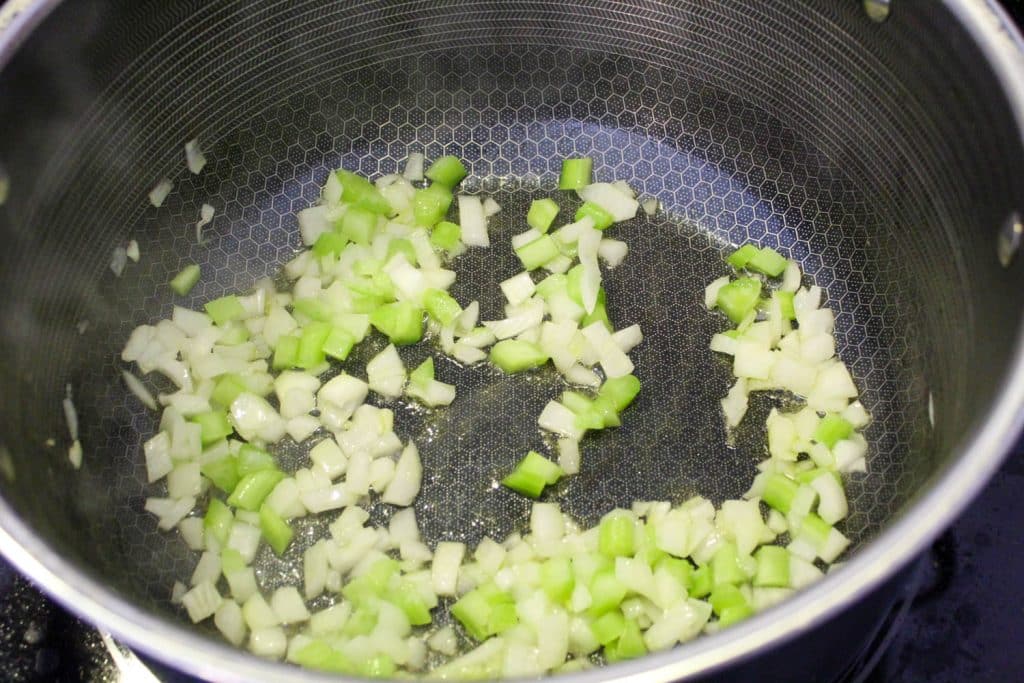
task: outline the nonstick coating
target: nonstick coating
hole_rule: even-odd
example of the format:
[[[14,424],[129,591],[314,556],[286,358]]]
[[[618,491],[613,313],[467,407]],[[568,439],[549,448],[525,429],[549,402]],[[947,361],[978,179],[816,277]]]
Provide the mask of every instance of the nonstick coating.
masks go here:
[[[608,309],[615,326],[639,323],[646,338],[633,355],[644,389],[618,429],[585,439],[581,474],[568,479],[549,496],[585,524],[637,499],[731,498],[746,491],[764,454],[763,418],[780,397],[758,397],[733,447],[727,446],[718,402],[730,384],[728,366],[708,350],[709,337],[727,322],[703,309],[703,286],[727,272],[722,255],[747,240],[773,247],[799,262],[835,312],[839,354],[852,370],[871,415],[869,473],[849,478],[851,514],[843,527],[859,546],[897,517],[949,461],[959,437],[983,415],[1009,357],[1020,312],[1020,274],[1001,271],[994,257],[996,231],[1019,197],[1020,141],[990,75],[964,43],[959,59],[936,64],[934,41],[957,37],[938,3],[906,1],[886,24],[875,25],[854,2],[758,3],[510,3],[352,2],[74,2],[60,8],[0,79],[0,120],[21,129],[0,141],[0,156],[13,182],[3,217],[2,320],[3,460],[15,476],[0,480],[3,496],[51,545],[132,602],[182,620],[167,600],[172,582],[187,579],[197,559],[175,534],[160,533],[142,503],[164,489],[146,485],[141,447],[159,421],[123,388],[118,353],[133,326],[169,316],[174,303],[192,307],[276,273],[300,245],[295,213],[313,203],[329,170],[342,167],[374,177],[400,170],[409,151],[458,155],[471,170],[465,189],[496,198],[503,210],[491,220],[492,249],[472,251],[456,260],[458,301],[480,300],[484,319],[500,317],[499,282],[519,270],[507,238],[523,229],[530,200],[553,194],[562,157],[591,155],[598,180],[622,180],[662,204],[658,213],[613,229],[631,248],[624,265],[607,274]],[[458,400],[435,414],[396,403],[396,432],[419,443],[427,473],[416,511],[428,540],[498,538],[524,527],[530,502],[494,484],[527,449],[545,445],[535,417],[560,387],[552,374],[507,378],[483,367],[460,368],[436,355],[440,379],[457,384]],[[257,561],[265,587],[300,580],[301,551],[317,533],[316,522],[303,521],[283,563],[264,548]],[[59,399],[70,381],[83,428],[84,466],[69,468]],[[118,279],[106,268],[112,249],[130,238],[138,240],[143,258]],[[183,265],[195,262],[204,274],[188,298],[173,297],[166,283]],[[198,177],[185,170],[181,144],[198,135],[210,163]],[[164,174],[176,182],[162,208],[149,207],[144,194]],[[195,244],[193,228],[203,202],[217,208],[204,246]],[[343,368],[358,375],[382,341],[375,336]],[[287,468],[306,463],[300,447],[284,447]],[[424,358],[428,348],[403,350],[407,364]]]

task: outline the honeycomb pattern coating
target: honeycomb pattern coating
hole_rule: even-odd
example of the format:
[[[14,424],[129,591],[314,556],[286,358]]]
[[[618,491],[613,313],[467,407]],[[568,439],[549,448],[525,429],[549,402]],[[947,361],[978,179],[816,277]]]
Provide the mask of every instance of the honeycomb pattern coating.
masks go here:
[[[871,472],[850,482],[851,514],[845,528],[858,542],[868,537],[898,504],[913,472],[902,457],[915,442],[921,400],[912,376],[918,360],[905,340],[891,306],[892,286],[877,279],[866,247],[867,204],[825,158],[772,118],[721,91],[700,86],[661,68],[627,59],[550,48],[523,54],[482,48],[400,61],[359,72],[342,86],[290,96],[206,149],[210,164],[198,177],[179,171],[174,191],[160,210],[148,208],[132,230],[144,257],[119,280],[104,279],[114,310],[108,312],[102,353],[120,345],[134,325],[168,316],[174,303],[198,307],[211,298],[249,288],[260,277],[273,276],[299,246],[295,213],[315,201],[328,170],[342,166],[373,177],[400,170],[409,151],[459,155],[471,170],[463,188],[495,197],[504,210],[491,220],[492,250],[472,250],[454,263],[460,277],[452,291],[462,303],[479,298],[484,319],[501,317],[500,281],[520,270],[507,239],[523,229],[530,200],[555,194],[568,216],[579,201],[553,190],[563,156],[592,155],[597,180],[625,180],[642,195],[659,198],[662,210],[614,228],[611,236],[628,241],[631,252],[622,266],[606,274],[609,313],[616,327],[639,323],[647,338],[632,354],[644,388],[620,429],[586,437],[582,471],[546,495],[586,524],[637,499],[682,500],[700,493],[717,502],[746,490],[764,453],[763,419],[772,401],[758,398],[733,448],[727,446],[718,403],[730,384],[728,365],[706,348],[712,334],[727,327],[724,319],[703,310],[704,285],[728,271],[721,258],[732,245],[755,240],[800,261],[809,279],[824,288],[837,318],[838,351],[851,368],[875,419],[867,434],[872,445]],[[396,431],[419,442],[427,473],[416,509],[428,540],[498,538],[525,525],[530,502],[494,484],[527,449],[545,446],[535,420],[545,402],[560,390],[552,372],[508,379],[485,367],[465,369],[441,362],[438,377],[458,385],[459,396],[452,408],[433,414],[397,407]],[[83,519],[89,536],[117,538],[103,568],[128,594],[143,596],[163,610],[171,581],[188,577],[195,559],[177,538],[158,531],[152,518],[141,512],[144,498],[161,490],[146,486],[140,444],[154,432],[156,420],[124,391],[107,354],[76,382],[89,397],[84,441],[92,450],[78,483],[84,489],[115,481],[112,499]],[[260,577],[268,587],[299,578],[294,560],[322,525],[305,521],[284,563],[261,552]],[[184,264],[201,263],[203,278],[186,299],[172,297],[165,284]],[[204,201],[217,207],[202,247],[195,243],[193,226]],[[345,368],[359,375],[378,338],[348,362]],[[403,351],[409,366],[424,358],[426,347]]]

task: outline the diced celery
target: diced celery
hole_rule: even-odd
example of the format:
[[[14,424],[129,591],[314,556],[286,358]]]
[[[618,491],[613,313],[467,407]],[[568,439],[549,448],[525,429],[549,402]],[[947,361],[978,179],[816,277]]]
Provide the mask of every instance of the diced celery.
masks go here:
[[[245,342],[250,338],[249,329],[244,325],[237,322],[233,322],[221,327],[222,332],[217,341],[218,344],[229,346],[237,345]]]
[[[593,162],[591,158],[568,158],[563,160],[562,167],[559,179],[559,189],[564,190],[576,190],[590,184],[592,180],[592,168]]]
[[[785,270],[788,264],[787,259],[770,247],[763,247],[747,261],[746,266],[747,269],[762,273],[771,277],[776,277],[782,274]]]
[[[775,291],[774,296],[779,300],[782,317],[788,320],[795,320],[794,296],[794,292],[789,292]]]
[[[438,183],[449,189],[453,188],[467,176],[467,170],[461,161],[455,156],[448,155],[438,158],[429,166],[424,175],[433,182]]]
[[[814,440],[825,445],[830,449],[834,447],[836,443],[849,437],[853,432],[853,425],[838,414],[830,413],[820,420],[814,434]]]
[[[750,259],[758,253],[758,248],[752,244],[744,244],[726,258],[727,263],[738,270],[745,268]]]
[[[215,486],[226,493],[231,493],[237,485],[240,479],[237,468],[237,462],[235,456],[228,456],[206,463],[202,464],[200,470],[202,475],[209,479]]]
[[[253,472],[244,476],[229,497],[227,503],[235,507],[254,512],[258,510],[267,496],[284,477],[284,473],[275,469],[265,469]]]
[[[719,624],[723,626],[727,626],[731,624],[747,618],[755,613],[753,609],[749,604],[742,604],[738,605],[731,605],[723,609],[719,617]]]
[[[378,219],[378,214],[366,208],[350,207],[342,217],[340,221],[339,232],[341,236],[354,243],[368,246],[372,240],[376,230]]]
[[[633,517],[626,512],[613,510],[605,515],[602,519],[599,526],[599,541],[598,548],[601,553],[610,557],[630,556],[634,553],[635,545],[635,526]]]
[[[229,421],[225,412],[221,411],[210,411],[195,415],[189,419],[190,421],[200,425],[202,446],[206,446],[232,434],[234,430]]]
[[[292,300],[292,307],[294,311],[303,315],[314,321],[328,321],[333,313],[326,303],[317,298],[307,297]]]
[[[709,595],[713,587],[713,581],[711,565],[704,565],[693,571],[688,591],[690,596],[696,598],[700,598]]]
[[[339,327],[332,327],[329,334],[323,343],[321,349],[326,355],[339,360],[346,360],[356,342],[352,335],[345,330]]]
[[[443,325],[448,325],[462,312],[462,308],[452,296],[443,290],[432,288],[423,293],[423,301],[425,309],[429,315]]]
[[[278,343],[274,351],[272,366],[273,370],[282,370],[295,367],[298,354],[300,340],[298,336],[292,335],[284,335],[278,339]]]
[[[418,262],[416,253],[412,244],[408,239],[402,238],[395,238],[390,241],[388,245],[387,255],[389,259],[397,253],[401,253],[409,263],[415,266]]]
[[[259,510],[259,517],[261,532],[263,536],[277,555],[283,555],[293,536],[293,531],[289,524],[269,505],[263,504]]]
[[[332,330],[331,324],[324,322],[314,321],[304,327],[301,334],[295,361],[295,365],[300,368],[307,369],[312,368],[324,362],[325,358],[323,348]]]
[[[546,485],[554,484],[560,479],[563,473],[560,467],[535,451],[530,451],[518,464],[514,470],[501,481],[503,485],[531,498],[538,498]]]
[[[223,545],[227,542],[234,519],[231,509],[219,499],[211,497],[203,521],[204,533],[209,535],[214,538]]]
[[[593,621],[590,625],[592,631],[595,637],[602,646],[606,646],[617,640],[625,630],[626,620],[621,611],[616,608],[604,614]]]
[[[430,241],[434,247],[448,251],[454,250],[458,245],[461,238],[461,229],[459,225],[448,221],[439,221],[433,228],[431,232]]]
[[[757,571],[752,584],[761,587],[780,587],[785,588],[790,586],[789,551],[782,547],[776,546],[762,546],[755,552],[754,556],[757,561]]]
[[[689,590],[691,584],[694,571],[693,567],[690,562],[684,559],[676,558],[666,555],[658,560],[655,566],[655,570],[665,569],[677,580],[679,584]]]
[[[525,269],[529,271],[536,270],[553,259],[559,256],[560,252],[557,244],[553,238],[549,235],[544,235],[531,242],[522,246],[515,250]]]
[[[611,662],[640,657],[648,652],[639,627],[635,621],[626,620],[623,632],[617,641],[609,648],[605,648],[605,655]]]
[[[314,640],[301,648],[291,657],[291,661],[304,668],[342,674],[352,674],[356,673],[356,667],[343,653],[321,640]]]
[[[757,278],[743,277],[732,281],[718,290],[716,304],[729,318],[732,322],[738,324],[755,308],[759,300],[762,284]]]
[[[736,544],[731,542],[723,542],[719,547],[712,558],[711,565],[713,584],[716,588],[722,584],[737,584],[745,582],[749,578],[741,566],[739,555]]]
[[[614,568],[604,568],[596,572],[590,581],[589,590],[592,602],[587,612],[593,617],[598,617],[619,606],[627,593],[627,588],[616,577]]]
[[[441,184],[435,183],[426,188],[416,190],[413,199],[413,211],[415,220],[418,225],[429,227],[434,225],[443,219],[449,208],[453,199],[452,192]]]
[[[606,296],[604,288],[602,287],[598,289],[598,293],[594,309],[583,317],[579,324],[581,329],[586,327],[593,323],[598,321],[602,322],[609,331],[613,331],[612,325],[608,317],[606,307]]]
[[[392,657],[386,654],[378,653],[359,662],[357,666],[357,672],[367,678],[389,678],[393,676],[396,671],[396,665]]]
[[[583,268],[582,264],[578,264],[570,269],[566,275],[566,290],[569,297],[578,305],[583,306],[581,285],[583,274]]]
[[[409,302],[401,301],[380,306],[370,314],[370,322],[379,331],[386,336],[396,345],[409,345],[417,342],[422,338],[423,320],[423,310]]]
[[[505,339],[495,344],[490,350],[489,357],[492,363],[506,373],[514,373],[541,366],[547,362],[548,356],[537,344],[519,339]]]
[[[372,632],[376,625],[378,620],[378,610],[372,603],[365,603],[358,606],[351,615],[342,630],[343,635],[353,637],[363,635],[367,635]]]
[[[341,234],[332,231],[328,231],[321,234],[317,239],[312,248],[313,253],[319,257],[331,254],[337,255],[343,252],[348,243],[346,237]]]
[[[614,222],[614,217],[606,210],[594,202],[586,201],[579,208],[574,216],[574,221],[579,221],[586,217],[590,217],[593,222],[593,227],[598,230],[604,230],[611,226]]]
[[[409,380],[412,385],[425,386],[435,379],[434,363],[432,357],[428,357],[410,373]]]
[[[192,289],[199,280],[201,272],[199,266],[195,264],[191,264],[184,267],[170,282],[170,286],[173,291],[179,295],[186,296]]]
[[[404,612],[411,625],[416,626],[429,624],[432,620],[429,609],[415,586],[407,581],[402,581],[397,590],[388,594],[389,599]]]
[[[726,583],[716,586],[708,599],[716,615],[721,615],[726,608],[748,605],[747,601],[738,587],[732,584]]]
[[[793,480],[780,473],[775,473],[766,478],[762,498],[766,504],[784,514],[789,512],[799,489],[799,484]]]
[[[545,592],[551,600],[557,603],[564,603],[569,600],[575,586],[575,580],[569,558],[564,556],[547,560],[541,567],[541,585]]]
[[[276,464],[271,454],[251,444],[243,444],[240,448],[236,457],[238,474],[243,477],[249,474],[257,471],[276,468]]]
[[[620,377],[607,379],[599,389],[598,396],[610,400],[616,411],[620,412],[630,405],[640,391],[641,383],[634,375],[626,375]]]
[[[536,295],[546,300],[555,293],[567,289],[567,275],[560,273],[552,273],[546,277],[536,285]]]
[[[389,215],[392,211],[390,205],[381,193],[368,179],[346,170],[342,169],[335,172],[336,177],[342,187],[342,201],[352,205],[356,208],[364,209],[377,214]]]
[[[553,222],[559,211],[558,205],[551,198],[545,198],[532,201],[527,216],[527,223],[534,229],[541,233],[546,233]]]
[[[229,295],[207,302],[204,307],[206,312],[217,325],[223,325],[229,322],[240,319],[245,316],[245,310],[237,296]]]

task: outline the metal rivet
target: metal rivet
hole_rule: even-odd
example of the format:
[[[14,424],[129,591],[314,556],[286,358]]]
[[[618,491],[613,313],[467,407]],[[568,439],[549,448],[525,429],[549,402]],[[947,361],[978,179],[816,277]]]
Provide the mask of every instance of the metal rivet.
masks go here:
[[[1005,268],[1011,264],[1020,246],[1024,232],[1024,224],[1019,213],[1014,211],[1005,220],[999,232],[997,243],[997,254],[1001,265]]]
[[[863,0],[863,6],[866,13],[871,20],[880,23],[884,21],[888,18],[891,11],[891,0]]]

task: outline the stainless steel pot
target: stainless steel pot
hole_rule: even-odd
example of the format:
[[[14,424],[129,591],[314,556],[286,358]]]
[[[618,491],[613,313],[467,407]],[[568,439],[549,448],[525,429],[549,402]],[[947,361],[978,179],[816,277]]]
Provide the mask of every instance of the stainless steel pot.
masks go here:
[[[1019,37],[994,5],[978,0],[808,0],[784,3],[644,2],[402,2],[78,0],[41,2],[19,16],[0,46],[0,158],[8,190],[0,215],[5,248],[0,256],[0,385],[5,388],[0,426],[0,542],[5,556],[67,606],[141,649],[185,671],[222,681],[315,680],[317,675],[255,659],[184,623],[166,599],[173,579],[187,576],[194,559],[177,537],[159,533],[141,508],[147,490],[138,446],[156,427],[119,384],[117,352],[133,325],[167,315],[173,302],[164,283],[186,262],[201,262],[208,277],[191,295],[194,306],[274,272],[298,244],[293,213],[312,201],[328,169],[342,165],[372,174],[393,170],[411,148],[461,155],[471,166],[470,186],[492,192],[505,207],[495,231],[511,233],[530,199],[553,185],[559,158],[572,151],[594,155],[599,175],[624,179],[660,201],[666,213],[630,235],[631,259],[609,281],[609,297],[625,302],[619,315],[643,326],[647,339],[636,361],[646,386],[629,427],[603,440],[586,471],[559,492],[565,508],[585,522],[635,498],[732,497],[749,484],[761,436],[752,431],[727,450],[716,404],[728,381],[705,347],[718,323],[701,310],[699,291],[721,268],[727,244],[750,240],[778,247],[800,261],[837,311],[840,346],[872,412],[870,473],[850,483],[853,511],[846,527],[857,546],[845,566],[775,609],[675,650],[571,677],[669,680],[736,671],[776,647],[772,667],[757,659],[757,671],[786,673],[794,642],[834,619],[856,633],[871,631],[875,607],[848,608],[869,593],[884,607],[899,570],[966,506],[998,464],[1020,426],[1024,393],[1021,332],[1024,271],[1015,259],[1024,204],[1024,70]],[[523,524],[527,506],[484,485],[525,444],[524,422],[541,396],[529,383],[492,386],[482,377],[466,381],[441,433],[423,459],[437,477],[417,505],[429,537],[501,535]],[[80,472],[68,466],[60,400],[69,381],[76,391],[86,452]],[[466,261],[466,296],[492,288],[515,264],[483,255]],[[131,236],[140,242],[144,259],[118,280],[106,268],[112,249]],[[212,162],[200,177],[185,172],[180,145],[198,135]],[[208,247],[193,244],[191,228],[204,201],[219,207]],[[148,188],[166,174],[177,188],[160,211],[145,204]],[[822,676],[833,658],[827,649],[804,648],[806,671]],[[261,570],[271,586],[287,569],[267,558]]]

